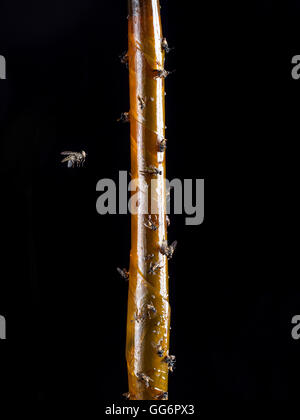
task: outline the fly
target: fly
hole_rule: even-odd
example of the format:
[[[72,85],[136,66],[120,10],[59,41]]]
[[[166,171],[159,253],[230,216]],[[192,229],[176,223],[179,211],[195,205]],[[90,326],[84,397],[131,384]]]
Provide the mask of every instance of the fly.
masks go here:
[[[83,166],[87,156],[87,153],[83,150],[80,152],[64,151],[60,153],[62,154],[60,155],[67,156],[62,159],[61,163],[63,163],[67,162],[68,169],[69,168],[77,166],[78,167]]]

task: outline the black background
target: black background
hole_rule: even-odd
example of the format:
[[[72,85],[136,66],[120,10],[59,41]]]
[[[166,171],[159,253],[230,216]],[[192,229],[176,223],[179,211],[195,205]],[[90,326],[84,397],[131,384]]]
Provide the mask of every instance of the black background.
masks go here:
[[[7,59],[7,81],[0,80],[1,194],[1,256],[0,313],[7,318],[7,340],[1,342],[1,382],[10,397],[49,404],[72,401],[122,401],[121,394],[127,391],[125,349],[127,286],[117,275],[116,266],[128,267],[130,243],[130,215],[98,215],[95,210],[97,180],[104,178],[118,179],[118,170],[130,170],[129,126],[115,123],[121,112],[128,110],[128,73],[117,57],[127,48],[127,9],[125,1],[63,0],[35,1],[0,0],[0,53]],[[185,226],[184,216],[173,216],[169,235],[179,243],[175,259],[170,263],[172,317],[171,352],[177,355],[177,368],[170,380],[170,400],[206,401],[210,400],[243,401],[293,400],[299,390],[298,343],[291,338],[291,318],[300,311],[300,290],[291,280],[296,278],[291,269],[295,251],[290,250],[289,259],[284,264],[282,252],[290,247],[289,239],[281,239],[281,233],[294,232],[292,199],[296,192],[289,183],[295,178],[297,160],[296,151],[299,83],[290,77],[292,55],[300,54],[300,1],[290,1],[280,8],[270,0],[247,3],[232,10],[200,1],[199,11],[194,9],[196,2],[161,0],[164,34],[176,49],[168,56],[167,69],[177,69],[167,80],[168,178],[205,178],[205,222],[199,226]],[[69,170],[60,164],[60,151],[69,149],[88,151],[86,168]],[[283,216],[288,206],[289,218]]]

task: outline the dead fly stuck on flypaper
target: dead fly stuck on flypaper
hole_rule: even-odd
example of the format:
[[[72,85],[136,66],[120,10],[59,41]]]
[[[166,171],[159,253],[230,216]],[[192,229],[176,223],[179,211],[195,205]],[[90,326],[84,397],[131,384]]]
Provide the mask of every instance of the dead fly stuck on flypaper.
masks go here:
[[[151,319],[151,316],[157,312],[152,302],[149,303],[151,304],[146,304],[140,314],[135,314],[134,316],[134,320],[138,322],[139,322],[143,321],[147,319]]]
[[[159,225],[157,225],[152,221],[152,217],[151,215],[147,215],[147,218],[145,223],[144,224],[146,227],[154,231],[156,231],[158,229]]]
[[[155,69],[154,68],[153,73],[155,79],[162,78],[166,78],[169,74],[173,73],[164,69]]]
[[[152,303],[146,305],[146,310],[148,318],[151,319],[151,315],[156,313],[156,309]]]
[[[146,103],[145,99],[139,96],[138,97],[139,105],[142,111],[145,107],[146,105]]]
[[[176,358],[174,355],[167,355],[163,360],[163,362],[167,363],[168,367],[168,369],[172,372],[173,372],[175,368]]]
[[[117,120],[117,122],[121,122],[125,123],[129,122],[129,112],[125,112],[121,113],[120,119],[119,117]]]
[[[159,150],[160,152],[164,152],[167,147],[167,139],[164,138],[160,141],[159,146]]]
[[[162,48],[167,54],[175,48],[170,48],[168,45],[168,43],[166,38],[163,38],[161,44]]]
[[[164,351],[164,350],[161,343],[162,343],[162,339],[161,338],[156,346],[156,353],[157,353],[159,357],[163,357]]]
[[[145,175],[147,174],[150,175],[162,175],[162,171],[155,167],[156,166],[151,165],[148,167],[146,167],[144,171],[141,171],[139,172]]]
[[[121,63],[126,65],[126,68],[128,68],[128,63],[129,59],[128,56],[128,52],[126,51],[124,52],[119,56]]]
[[[146,388],[149,388],[150,384],[151,383],[149,382],[154,380],[150,378],[150,377],[143,373],[137,373],[136,375],[140,381],[144,383]]]
[[[128,281],[129,277],[129,273],[125,268],[121,269],[118,267],[117,266],[117,270],[121,277],[127,281]]]
[[[172,258],[175,251],[177,244],[177,240],[173,241],[171,245],[169,247],[167,241],[163,241],[162,246],[161,244],[160,250],[161,254],[165,255],[168,259],[169,260]]]
[[[157,271],[163,268],[163,267],[158,264],[160,263],[155,263],[151,262],[150,265],[150,269],[149,267],[148,274],[149,274],[153,275],[157,273]]]
[[[168,400],[168,392],[163,392],[159,394],[156,398],[158,400]]]

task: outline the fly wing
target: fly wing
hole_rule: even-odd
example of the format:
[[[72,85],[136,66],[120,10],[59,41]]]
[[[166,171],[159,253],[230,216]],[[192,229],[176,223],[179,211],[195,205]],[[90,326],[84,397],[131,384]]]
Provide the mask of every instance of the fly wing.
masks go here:
[[[70,155],[66,157],[61,161],[62,163],[73,160],[73,156],[70,156]]]
[[[172,242],[171,247],[173,251],[174,252],[177,246],[177,242],[178,244],[177,240],[176,240]]]
[[[68,168],[71,168],[73,165],[72,160],[69,160],[68,163],[67,167],[68,165]]]
[[[122,276],[121,277],[125,278],[128,276],[125,275],[124,270],[120,269],[118,266],[117,269],[118,273]]]
[[[59,154],[64,155],[72,155],[75,153],[71,151],[64,151]]]

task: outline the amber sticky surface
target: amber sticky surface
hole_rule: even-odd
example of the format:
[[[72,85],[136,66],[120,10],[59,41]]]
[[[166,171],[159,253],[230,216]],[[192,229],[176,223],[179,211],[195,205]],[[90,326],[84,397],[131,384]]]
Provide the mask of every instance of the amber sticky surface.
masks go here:
[[[131,158],[132,179],[136,180],[134,191],[137,214],[132,214],[131,227],[131,243],[126,352],[130,396],[130,400],[155,400],[168,390],[168,366],[156,352],[160,344],[166,356],[169,346],[170,311],[168,285],[168,260],[159,251],[163,240],[167,240],[165,213],[166,215],[165,152],[159,152],[159,143],[165,136],[165,104],[164,79],[156,76],[154,70],[164,69],[164,52],[161,46],[162,32],[159,0],[129,0],[129,50],[130,110]],[[156,215],[152,217],[158,227],[155,232],[145,226],[145,202],[150,203],[150,191],[146,189],[152,181],[155,185],[151,188],[151,199]],[[140,172],[152,165],[162,171],[162,175],[145,175]],[[150,261],[159,264],[160,268],[153,274],[148,274]],[[142,373],[150,378],[148,384],[138,377]],[[154,305],[156,312],[147,312],[147,305]],[[146,261],[147,256],[154,254],[151,260]],[[149,215],[152,210],[148,207]]]

